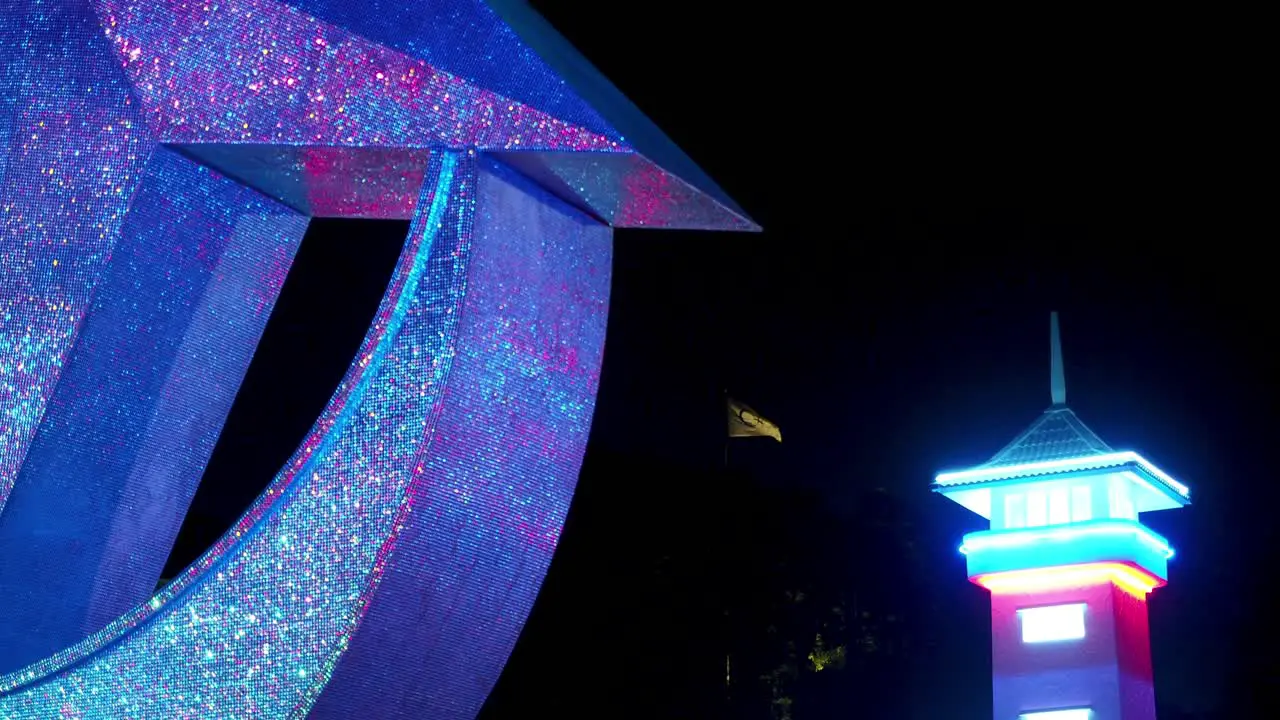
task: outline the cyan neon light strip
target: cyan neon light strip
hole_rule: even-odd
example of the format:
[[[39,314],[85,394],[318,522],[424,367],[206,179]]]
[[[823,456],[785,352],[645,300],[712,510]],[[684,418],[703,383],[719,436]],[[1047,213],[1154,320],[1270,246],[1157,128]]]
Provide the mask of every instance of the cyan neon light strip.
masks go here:
[[[1165,539],[1139,523],[1131,521],[1107,520],[1040,528],[978,532],[966,535],[959,551],[964,555],[985,550],[1018,548],[1040,543],[1055,542],[1067,542],[1093,536],[1111,536],[1116,537],[1133,536],[1166,559],[1173,557],[1174,551]]]
[[[1004,479],[1014,475],[1032,475],[1117,466],[1133,463],[1163,482],[1183,497],[1189,499],[1189,488],[1176,480],[1136,453],[1131,451],[1106,454],[987,468],[977,468],[961,471],[942,473],[936,476],[935,481],[938,485],[970,484],[987,480]]]

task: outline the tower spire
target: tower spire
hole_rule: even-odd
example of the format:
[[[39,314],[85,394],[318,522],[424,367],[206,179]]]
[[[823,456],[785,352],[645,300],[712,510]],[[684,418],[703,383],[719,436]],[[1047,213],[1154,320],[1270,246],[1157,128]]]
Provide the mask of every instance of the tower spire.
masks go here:
[[[1050,315],[1051,377],[1051,397],[1054,406],[1065,405],[1066,399],[1066,392],[1059,327],[1058,313],[1054,311]]]

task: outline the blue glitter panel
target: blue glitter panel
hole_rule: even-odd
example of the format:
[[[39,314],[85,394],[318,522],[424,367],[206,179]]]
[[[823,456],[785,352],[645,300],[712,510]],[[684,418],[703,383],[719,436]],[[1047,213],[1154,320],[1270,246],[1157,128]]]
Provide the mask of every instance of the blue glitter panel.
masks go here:
[[[21,32],[19,21],[24,18],[16,13],[2,12],[0,16],[0,41],[8,47],[0,47],[0,188],[4,183],[5,171],[10,153],[12,127],[17,111],[17,102],[19,95],[19,85],[18,70],[25,65],[15,56],[22,45],[14,42]]]
[[[501,152],[494,155],[561,198],[615,227],[684,228],[749,231],[759,229],[749,219],[727,212],[714,200],[686,181],[637,154],[544,153]]]
[[[434,429],[429,454],[421,461],[394,539],[380,568],[380,580],[358,631],[312,717],[351,717],[461,719],[475,716],[501,670],[531,608],[556,545],[575,486],[591,422],[607,318],[612,241],[610,230],[493,162],[479,175],[476,222],[467,292],[449,389]]]
[[[153,143],[142,135],[142,124],[118,66],[102,42],[102,32],[87,0],[6,5],[0,32],[0,64],[6,65],[6,102],[0,110],[8,116],[8,142],[0,185],[0,513],[3,508],[81,321]]]
[[[439,598],[426,629],[437,638],[425,646],[381,648],[373,641],[335,678],[321,711],[342,713],[374,688],[403,713],[433,697],[436,707],[463,718],[480,706],[510,650],[553,551],[584,449],[602,350],[609,278],[610,233],[506,174],[480,174],[482,215],[476,232],[477,175],[473,156],[442,154],[432,164],[405,251],[368,338],[331,404],[286,469],[231,533],[164,591],[81,644],[0,680],[0,711],[18,717],[65,711],[86,716],[275,717],[304,712],[321,693],[362,614],[361,630],[378,637],[423,617],[421,590],[428,587]],[[400,678],[364,665],[374,656],[407,652],[430,660],[430,671],[406,669]],[[466,635],[470,660],[463,663],[453,639]],[[469,622],[471,613],[493,622]]]
[[[174,0],[160,4],[126,0],[97,0],[108,38],[145,109],[144,116],[161,141],[185,145],[239,143],[359,147],[446,147],[522,154],[533,164],[545,154],[619,155],[629,162],[601,164],[591,173],[573,167],[552,192],[615,226],[756,230],[757,226],[648,120],[530,10],[519,3],[499,3],[499,15],[478,1],[409,5],[393,0],[358,3],[317,2],[312,5],[354,27],[370,29],[391,48],[273,0]],[[588,102],[601,104],[643,142],[639,149],[620,136]],[[575,84],[548,80],[551,67],[578,80]],[[612,212],[611,205],[646,208],[644,212]],[[226,166],[211,152],[199,155],[214,166]],[[447,66],[433,65],[431,58],[453,57]],[[508,26],[515,19],[525,31],[519,35]],[[444,68],[461,67],[460,75]]]
[[[744,222],[743,229],[754,229],[739,207],[680,149],[523,0],[437,0],[424,4],[393,2],[352,3],[345,0],[293,0],[289,3],[323,19],[424,60],[433,65],[567,121],[606,135],[618,135],[643,158],[652,160],[654,168],[644,170],[650,175],[658,168],[689,183],[691,195],[705,196],[707,202],[729,210]],[[483,46],[484,53],[471,51]]]
[[[0,16],[0,674],[0,718],[473,717],[502,669],[541,584],[572,495],[590,424],[608,309],[611,226],[757,229],[673,147],[652,155],[617,134],[614,111],[628,103],[615,91],[604,107],[581,83],[608,83],[580,64],[520,3],[443,1],[405,9],[399,1],[311,2],[302,9],[270,0],[20,0]],[[308,216],[411,217],[409,236],[365,342],[313,430],[259,499],[221,540],[163,589],[146,600],[290,263]]]
[[[639,158],[654,167],[644,170],[647,175],[657,170],[683,180],[708,203],[721,208],[722,212],[705,216],[697,227],[706,229],[741,229],[737,226],[728,228],[718,225],[712,218],[723,221],[732,216],[745,222],[748,230],[760,230],[747,217],[740,207],[633,103],[625,96],[524,0],[485,0],[520,36],[524,42],[548,62],[550,66],[620,132]]]
[[[164,149],[153,156],[111,257],[0,520],[0,672],[14,670],[71,645],[150,596],[307,224],[307,219]]]
[[[377,218],[409,219],[413,217],[431,154],[431,150],[282,145],[225,144],[177,145],[184,153],[275,198],[305,214],[316,217]]]
[[[281,717],[304,713],[324,686],[350,635],[399,518],[406,492],[418,473],[438,418],[457,347],[457,327],[465,291],[474,213],[474,157],[441,152],[433,161],[406,247],[363,348],[310,436],[253,508],[218,544],[160,593],[81,644],[0,680],[0,711],[16,716],[38,716],[64,710],[95,716],[190,717]]]
[[[287,6],[267,0],[236,0],[158,3],[100,0],[109,23],[109,36],[146,109],[149,123],[165,142],[241,142],[307,144],[426,146],[446,145],[454,148],[552,150],[615,152],[627,149],[614,134],[590,131],[474,84],[417,59],[381,46]]]
[[[615,130],[501,18],[482,0],[436,0],[422,4],[393,2],[375,3],[377,10],[370,12],[370,3],[354,3],[347,0],[289,0],[289,4],[319,18],[425,61],[434,66],[567,121],[605,135],[616,134]],[[484,47],[484,53],[474,52],[477,47]]]

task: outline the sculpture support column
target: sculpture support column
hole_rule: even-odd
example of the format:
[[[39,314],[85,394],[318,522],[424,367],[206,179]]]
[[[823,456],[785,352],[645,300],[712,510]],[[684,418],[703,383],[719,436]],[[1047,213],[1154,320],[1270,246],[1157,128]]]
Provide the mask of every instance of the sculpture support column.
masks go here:
[[[0,520],[0,672],[11,671],[76,643],[151,595],[308,223],[306,218],[172,152],[160,149],[153,155],[65,365]]]
[[[585,448],[601,363],[609,286],[610,230],[474,153],[434,153],[406,247],[365,344],[316,427],[262,498],[216,546],[158,595],[81,643],[16,674],[0,677],[0,713],[51,714],[66,706],[89,715],[272,717],[303,714],[325,692],[318,714],[338,712],[363,702],[388,712],[466,717],[482,704],[527,615],[555,546]],[[370,674],[366,664],[409,660],[423,665],[392,682],[385,669]],[[338,663],[349,646],[353,659]]]
[[[613,231],[493,161],[485,161],[477,178],[475,222],[468,281],[451,378],[426,456],[420,462],[393,542],[380,566],[382,578],[350,646],[312,714],[316,718],[379,717],[429,717],[441,720],[474,718],[501,670],[532,606],[552,556],[576,483],[591,423],[607,320]]]
[[[74,341],[155,141],[149,135],[88,0],[66,0],[40,3],[7,3],[0,13],[0,151],[0,510],[1,514]]]

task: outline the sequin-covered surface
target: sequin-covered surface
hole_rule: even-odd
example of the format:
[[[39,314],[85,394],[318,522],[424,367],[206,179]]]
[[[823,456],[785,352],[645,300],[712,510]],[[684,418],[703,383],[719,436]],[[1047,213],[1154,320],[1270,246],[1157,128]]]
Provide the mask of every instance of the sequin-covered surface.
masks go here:
[[[106,35],[144,108],[143,117],[161,141],[178,144],[240,144],[370,147],[447,147],[519,154],[522,161],[547,164],[563,181],[550,191],[613,226],[745,230],[758,229],[701,171],[585,62],[563,62],[578,56],[549,28],[516,33],[479,0],[451,0],[423,5],[394,1],[312,0],[298,3],[321,17],[273,0],[172,0],[150,3],[133,0],[95,0]],[[533,49],[543,44],[569,71],[583,80],[575,85],[556,75]],[[584,172],[580,163],[558,171],[567,154],[618,156],[626,162],[599,161]],[[615,128],[618,123],[635,130],[645,147],[636,147]],[[590,104],[595,95],[617,120],[607,119]],[[215,168],[221,164],[211,148],[201,156]]]
[[[0,521],[0,673],[14,670],[71,645],[151,595],[307,224],[307,219],[166,149],[152,155],[63,369]]]
[[[214,548],[152,599],[80,645],[46,659],[27,671],[0,679],[11,686],[46,675],[28,690],[0,697],[0,707],[15,717],[57,708],[47,703],[64,701],[78,712],[145,717],[285,717],[307,707],[341,650],[370,583],[375,560],[389,536],[405,491],[420,461],[454,354],[459,303],[465,287],[474,181],[471,158],[440,153],[424,188],[424,211],[412,225],[404,253],[363,347],[326,411],[296,455],[250,511]]]
[[[26,623],[43,629],[0,650],[0,718],[473,717],[504,665],[551,559],[575,484],[591,419],[607,315],[612,225],[754,229],[718,189],[645,130],[644,153],[614,128],[645,125],[584,92],[586,71],[564,74],[565,50],[552,53],[508,2],[434,2],[299,0],[296,7],[270,0],[20,0],[0,16],[0,525],[0,638]],[[409,238],[360,353],[306,440],[261,497],[225,537],[158,594],[144,598],[197,481],[309,216],[412,217]],[[24,571],[49,579],[67,598],[41,604],[20,581]]]
[[[175,143],[210,142],[473,147],[484,150],[513,148],[604,152],[629,150],[613,130],[590,131],[476,85],[464,79],[271,0],[235,0],[146,3],[129,0],[98,0],[110,40],[146,110],[145,116],[161,140]]]
[[[609,229],[561,203],[506,168],[490,163],[480,174],[468,288],[448,392],[440,407],[429,455],[421,462],[401,518],[394,550],[382,562],[383,577],[360,630],[315,709],[314,717],[428,717],[443,720],[473,718],[500,672],[528,614],[555,547],[574,490],[592,418],[607,319],[612,240]],[[476,692],[441,692],[445,688],[476,688]]]
[[[91,296],[154,142],[147,137],[127,84],[103,39],[95,15],[87,1],[7,4],[0,14],[0,56],[6,96],[0,103],[0,128],[8,128],[0,185],[0,513],[5,504]]]

